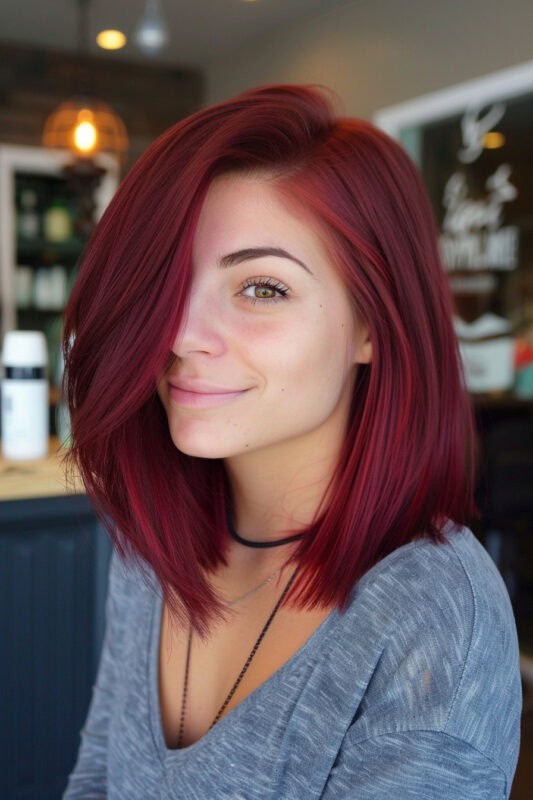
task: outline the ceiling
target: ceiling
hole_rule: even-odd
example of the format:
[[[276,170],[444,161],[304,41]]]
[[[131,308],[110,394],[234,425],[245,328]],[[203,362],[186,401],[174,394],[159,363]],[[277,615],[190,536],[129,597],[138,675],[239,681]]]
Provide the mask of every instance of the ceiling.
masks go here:
[[[156,56],[149,56],[140,51],[133,40],[132,35],[143,13],[146,0],[89,0],[87,9],[89,54],[131,61],[192,67],[200,67],[262,34],[295,22],[318,16],[340,6],[350,4],[345,0],[257,0],[251,3],[238,0],[159,0],[159,9],[169,29],[169,44]],[[79,0],[3,0],[0,4],[0,42],[39,46],[49,49],[76,52],[79,48]],[[95,42],[96,35],[101,29],[116,28],[123,32],[129,40],[120,51],[103,51]]]

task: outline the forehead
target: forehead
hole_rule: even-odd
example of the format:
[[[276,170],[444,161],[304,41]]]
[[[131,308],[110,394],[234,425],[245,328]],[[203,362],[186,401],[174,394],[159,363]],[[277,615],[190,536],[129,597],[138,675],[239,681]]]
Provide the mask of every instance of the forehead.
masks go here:
[[[193,254],[195,262],[215,259],[229,252],[243,248],[263,246],[281,247],[291,252],[306,263],[311,262],[316,267],[322,262],[331,260],[316,221],[303,209],[289,205],[271,179],[228,174],[215,178],[209,186],[199,218],[193,246]]]

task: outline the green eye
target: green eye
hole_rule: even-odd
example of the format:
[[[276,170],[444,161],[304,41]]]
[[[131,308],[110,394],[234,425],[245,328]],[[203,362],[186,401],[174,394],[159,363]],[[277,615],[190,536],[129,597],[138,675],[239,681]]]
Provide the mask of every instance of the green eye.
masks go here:
[[[251,278],[248,279],[240,293],[248,300],[255,304],[258,302],[263,304],[268,303],[277,302],[284,299],[288,299],[287,296],[289,289],[275,279]],[[276,291],[279,295],[276,297],[253,297],[242,293],[249,287],[259,287]]]

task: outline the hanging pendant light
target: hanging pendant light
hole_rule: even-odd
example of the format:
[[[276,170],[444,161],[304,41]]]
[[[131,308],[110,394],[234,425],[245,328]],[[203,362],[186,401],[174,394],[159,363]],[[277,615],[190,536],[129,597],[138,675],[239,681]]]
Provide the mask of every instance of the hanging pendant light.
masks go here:
[[[87,16],[89,0],[77,0],[79,8],[79,61],[77,79],[77,91],[75,95],[62,103],[50,114],[45,123],[42,136],[43,146],[54,148],[67,148],[79,159],[84,160],[92,158],[98,151],[106,151],[118,156],[123,167],[129,143],[126,127],[121,119],[111,107],[96,97],[93,91],[88,56],[88,33]]]
[[[150,55],[156,55],[165,45],[169,39],[168,29],[161,17],[158,0],[146,0],[145,10],[137,28],[134,34],[134,39],[141,50]]]

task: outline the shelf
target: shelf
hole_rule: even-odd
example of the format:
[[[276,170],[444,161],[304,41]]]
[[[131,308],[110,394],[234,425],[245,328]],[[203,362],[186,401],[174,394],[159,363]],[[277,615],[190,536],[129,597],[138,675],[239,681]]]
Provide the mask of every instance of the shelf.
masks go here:
[[[42,238],[26,240],[19,238],[17,240],[17,262],[25,258],[29,258],[41,256],[45,253],[53,254],[54,257],[69,257],[79,255],[83,249],[85,242],[80,239],[72,239],[62,242],[52,242]]]
[[[471,394],[473,404],[476,409],[491,409],[522,408],[531,408],[533,405],[533,397],[527,398],[523,398],[508,392],[493,392],[495,393]]]
[[[17,314],[30,313],[34,314],[34,312],[46,314],[63,314],[64,310],[64,306],[59,307],[55,308],[43,308],[36,306],[33,305],[29,306],[16,306]]]

